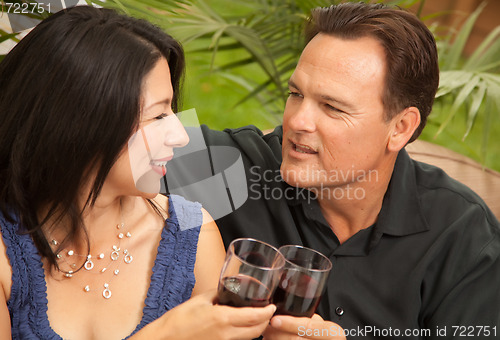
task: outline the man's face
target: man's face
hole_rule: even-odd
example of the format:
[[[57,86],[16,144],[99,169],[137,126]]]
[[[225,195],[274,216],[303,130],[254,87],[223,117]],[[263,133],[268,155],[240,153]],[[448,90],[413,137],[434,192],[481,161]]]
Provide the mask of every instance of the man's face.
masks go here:
[[[290,185],[307,188],[342,187],[363,180],[358,176],[367,175],[369,171],[387,171],[391,166],[386,147],[391,130],[391,122],[384,121],[384,110],[382,99],[386,70],[384,50],[378,41],[370,37],[346,40],[323,34],[319,34],[307,45],[291,78],[289,89],[291,93],[286,104],[283,121],[283,160],[281,168],[283,177]]]

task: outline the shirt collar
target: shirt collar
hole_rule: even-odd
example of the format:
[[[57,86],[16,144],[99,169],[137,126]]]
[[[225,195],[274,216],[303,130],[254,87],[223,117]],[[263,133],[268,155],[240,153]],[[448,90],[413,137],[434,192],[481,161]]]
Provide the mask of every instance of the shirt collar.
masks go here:
[[[382,233],[394,236],[404,236],[430,230],[421,208],[417,186],[415,168],[413,162],[404,148],[399,153],[396,161],[391,180],[384,198],[383,204],[376,225],[377,230]]]
[[[370,227],[362,230],[341,245],[334,251],[335,255],[366,256],[378,243],[383,234],[394,236],[404,236],[418,233],[430,230],[422,212],[418,192],[414,165],[405,149],[402,149],[398,155],[388,189],[384,197],[383,204],[376,223]],[[301,205],[304,212],[307,218],[321,224],[328,225],[322,214],[317,201],[305,194],[308,190],[304,189],[296,188],[297,193],[302,192],[302,195],[297,194],[295,199],[289,200],[288,204],[292,206]]]

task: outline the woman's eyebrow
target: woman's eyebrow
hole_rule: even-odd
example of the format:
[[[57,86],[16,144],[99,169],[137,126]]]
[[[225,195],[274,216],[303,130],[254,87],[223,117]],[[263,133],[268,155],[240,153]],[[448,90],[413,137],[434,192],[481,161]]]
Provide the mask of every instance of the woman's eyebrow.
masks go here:
[[[154,103],[145,108],[144,109],[144,110],[148,110],[155,106],[162,104],[170,106],[171,104],[171,99],[169,98],[167,98]]]

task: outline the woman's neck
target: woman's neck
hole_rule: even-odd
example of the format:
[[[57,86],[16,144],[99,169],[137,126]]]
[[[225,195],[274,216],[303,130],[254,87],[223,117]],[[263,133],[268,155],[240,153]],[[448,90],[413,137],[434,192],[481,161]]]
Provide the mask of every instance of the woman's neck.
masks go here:
[[[54,246],[57,242],[60,246],[64,240],[73,233],[76,233],[74,237],[63,245],[64,249],[70,249],[79,254],[86,254],[90,248],[90,253],[102,251],[101,249],[110,247],[112,243],[116,241],[119,234],[117,226],[121,224],[126,224],[127,212],[132,210],[137,198],[117,197],[109,200],[97,199],[94,205],[85,207],[81,216],[82,227],[73,231],[70,216],[65,216],[58,220],[47,223],[44,232],[49,242]]]

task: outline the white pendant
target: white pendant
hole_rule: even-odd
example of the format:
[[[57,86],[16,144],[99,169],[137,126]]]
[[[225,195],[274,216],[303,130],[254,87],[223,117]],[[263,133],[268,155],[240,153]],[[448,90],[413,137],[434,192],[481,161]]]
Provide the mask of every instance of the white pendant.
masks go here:
[[[108,283],[104,283],[104,285],[105,289],[104,289],[102,294],[105,299],[109,299],[111,297],[112,293],[110,289],[109,290],[109,285]]]
[[[130,264],[133,260],[133,256],[129,253],[127,249],[126,249],[122,252],[125,254],[124,258],[124,262],[128,264]]]
[[[91,255],[88,255],[87,257],[87,261],[85,262],[84,267],[86,270],[90,270],[93,269],[94,265],[94,264],[91,259]]]

